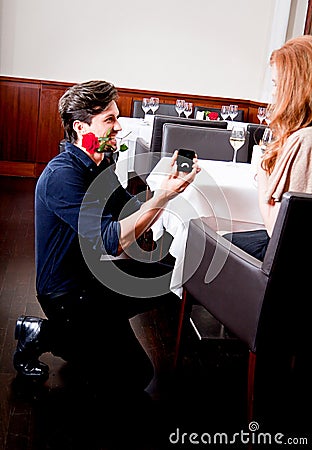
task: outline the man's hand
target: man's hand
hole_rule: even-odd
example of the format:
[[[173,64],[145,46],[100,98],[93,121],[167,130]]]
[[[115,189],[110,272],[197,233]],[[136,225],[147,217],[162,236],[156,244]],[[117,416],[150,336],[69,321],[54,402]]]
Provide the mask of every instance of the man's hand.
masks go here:
[[[197,173],[201,170],[198,166],[198,162],[197,157],[193,159],[192,171],[189,173],[177,171],[177,167],[176,163],[178,154],[175,150],[171,162],[171,172],[167,175],[165,177],[159,189],[157,189],[151,199],[142,204],[140,210],[121,220],[120,225],[121,229],[119,241],[119,247],[118,254],[119,254],[128,247],[140,236],[148,229],[149,229],[161,214],[169,200],[181,193],[193,182]]]
[[[192,171],[188,173],[186,172],[179,172],[176,165],[178,154],[177,149],[172,156],[171,165],[171,171],[167,177],[166,176],[161,185],[160,190],[166,193],[167,199],[169,200],[181,193],[186,189],[189,184],[193,182],[197,173],[202,169],[198,166],[198,162],[197,155],[193,160]]]

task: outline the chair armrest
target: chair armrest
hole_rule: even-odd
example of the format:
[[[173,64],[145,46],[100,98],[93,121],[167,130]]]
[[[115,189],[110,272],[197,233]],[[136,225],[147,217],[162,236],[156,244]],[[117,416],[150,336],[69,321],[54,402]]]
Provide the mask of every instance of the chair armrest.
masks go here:
[[[185,257],[183,279],[183,286],[199,304],[203,305],[211,314],[239,338],[246,342],[251,350],[255,349],[257,327],[268,278],[261,268],[263,263],[232,244],[208,226],[204,219],[191,219],[189,227]]]
[[[65,149],[66,139],[62,139],[59,143],[59,153],[60,153],[64,151],[65,151]]]

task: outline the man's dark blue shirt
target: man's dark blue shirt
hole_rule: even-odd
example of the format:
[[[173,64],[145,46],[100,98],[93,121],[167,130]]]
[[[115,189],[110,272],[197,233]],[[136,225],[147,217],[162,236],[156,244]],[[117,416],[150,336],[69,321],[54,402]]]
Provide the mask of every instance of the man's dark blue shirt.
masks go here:
[[[98,167],[87,154],[74,145],[67,142],[65,151],[59,154],[49,162],[39,178],[37,183],[35,197],[35,213],[36,287],[38,295],[56,294],[70,291],[77,288],[82,288],[87,283],[91,276],[81,251],[79,239],[84,239],[89,243],[94,252],[105,253],[115,256],[118,250],[120,229],[119,218],[120,213],[126,204],[131,204],[128,214],[138,209],[141,203],[135,199],[121,186],[113,169],[104,159]]]

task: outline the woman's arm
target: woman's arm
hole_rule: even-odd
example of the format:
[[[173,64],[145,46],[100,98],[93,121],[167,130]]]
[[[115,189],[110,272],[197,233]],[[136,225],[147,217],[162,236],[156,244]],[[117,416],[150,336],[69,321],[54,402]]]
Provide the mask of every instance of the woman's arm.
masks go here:
[[[312,155],[311,151],[312,145],[312,127],[307,127],[296,131],[288,137],[283,147],[283,150],[276,161],[274,168],[269,177],[259,164],[258,172],[259,206],[266,227],[269,235],[271,235],[280,206],[283,194],[288,191],[307,192],[312,192]]]
[[[278,213],[280,206],[280,202],[276,202],[271,198],[268,202],[267,196],[268,182],[269,178],[267,174],[261,166],[261,162],[260,160],[257,173],[258,193],[258,199],[260,211],[267,231],[270,237],[271,236],[273,229]]]

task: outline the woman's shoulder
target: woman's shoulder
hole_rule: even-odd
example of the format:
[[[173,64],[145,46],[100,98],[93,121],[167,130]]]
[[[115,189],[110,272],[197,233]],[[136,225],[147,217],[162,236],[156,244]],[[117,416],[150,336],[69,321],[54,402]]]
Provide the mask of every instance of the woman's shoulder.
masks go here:
[[[312,126],[307,127],[303,128],[302,128],[296,131],[289,136],[288,140],[298,140],[296,139],[303,140],[312,141]]]
[[[312,147],[312,127],[306,127],[298,130],[292,133],[286,140],[285,145],[284,143],[284,148],[288,150],[291,149],[296,149],[298,150],[299,148],[303,149],[307,148],[311,149]]]

